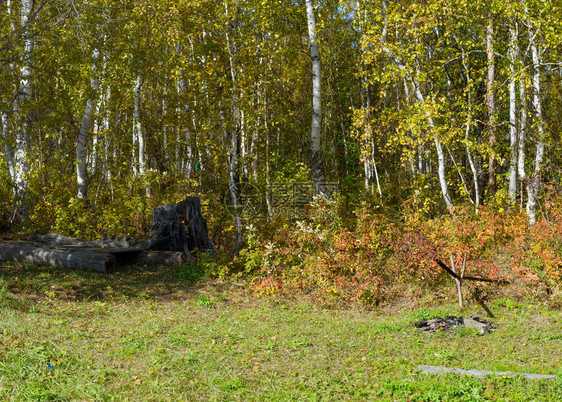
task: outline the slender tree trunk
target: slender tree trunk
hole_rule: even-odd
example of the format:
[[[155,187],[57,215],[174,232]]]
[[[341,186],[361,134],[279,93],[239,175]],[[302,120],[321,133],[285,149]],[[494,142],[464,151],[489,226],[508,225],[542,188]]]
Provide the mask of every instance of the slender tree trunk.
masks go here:
[[[138,142],[138,173],[143,180],[146,180],[146,185],[145,190],[147,198],[151,198],[151,189],[150,184],[146,178],[145,159],[145,139],[140,115],[141,105],[141,92],[143,81],[141,75],[138,73],[134,89],[134,108],[133,117],[134,131],[136,131],[136,138]]]
[[[182,167],[185,166],[185,173],[189,181],[192,174],[193,153],[192,138],[191,131],[187,123],[187,119],[189,110],[187,104],[187,100],[183,99],[183,107],[178,107],[177,112],[178,112],[180,128],[178,128],[178,132],[182,132],[182,124],[183,128],[184,139],[186,143],[186,150],[185,163],[182,163]],[[177,86],[178,94],[182,95],[187,93],[187,86],[182,72],[180,72],[178,79]],[[176,46],[176,50],[181,56],[183,53],[183,48],[180,43]]]
[[[99,135],[101,130],[102,122],[101,118],[102,108],[102,104],[103,100],[101,96],[95,107],[93,123],[92,142],[92,147],[88,157],[88,163],[90,167],[90,171],[92,176],[96,175],[98,165],[99,149]]]
[[[252,168],[252,175],[254,183],[257,183],[258,179],[258,150],[259,132],[261,125],[261,118],[262,114],[261,109],[263,109],[262,103],[261,87],[259,90],[256,102],[257,102],[257,109],[258,111],[257,122],[254,127],[251,139],[249,152],[251,156]]]
[[[322,117],[321,96],[321,61],[318,44],[316,36],[316,23],[313,0],[305,0],[307,19],[309,42],[309,46],[312,63],[312,111],[311,134],[311,163],[313,179],[318,193],[325,194],[325,187],[324,166],[321,144],[321,121]]]
[[[525,167],[526,147],[527,116],[528,112],[526,88],[526,81],[524,77],[521,77],[519,84],[520,112],[518,136],[518,173],[519,179],[522,184],[526,184],[528,179],[526,173]],[[523,194],[520,195],[523,199]]]
[[[486,40],[487,54],[487,90],[486,99],[488,111],[489,137],[490,153],[489,162],[488,195],[490,198],[494,196],[497,190],[496,175],[497,166],[495,154],[496,148],[496,110],[494,89],[495,79],[495,65],[494,42],[494,29],[491,15],[489,15],[488,20]]]
[[[243,108],[240,112],[240,150],[241,168],[243,180],[244,180],[248,177],[249,169],[248,171],[247,144],[246,125],[244,109]]]
[[[162,137],[163,143],[162,143],[164,163],[166,171],[168,171],[170,167],[169,163],[168,144],[168,126],[169,122],[168,117],[168,104],[169,100],[168,89],[169,76],[168,74],[169,68],[167,60],[164,65],[165,71],[163,92],[161,101],[161,105]],[[170,48],[168,44],[165,49],[165,56],[168,60]]]
[[[474,200],[475,212],[478,213],[480,202],[480,193],[477,169],[473,159],[470,147],[470,133],[472,121],[472,96],[471,85],[472,85],[469,66],[469,61],[468,61],[463,47],[461,45],[462,61],[463,67],[465,71],[467,86],[467,119],[465,131],[465,143],[468,161],[472,172],[474,191]]]
[[[102,121],[102,125],[104,134],[103,138],[105,139],[104,162],[105,166],[105,178],[107,182],[110,186],[113,199],[112,169],[112,167],[109,161],[109,157],[113,152],[113,145],[111,140],[113,135],[110,136],[110,110],[111,88],[108,84],[104,95],[104,111]]]
[[[270,130],[268,116],[268,101],[267,94],[264,94],[264,102],[263,115],[265,134],[265,157],[266,179],[266,196],[267,216],[270,217],[272,216],[272,210],[270,194]]]
[[[137,76],[134,92],[134,121],[136,128],[138,144],[138,160],[139,174],[144,177],[145,174],[145,151],[143,130],[140,115],[141,90],[142,84],[142,79],[140,75]]]
[[[374,189],[372,186],[374,177],[382,206],[383,197],[375,157],[375,144],[370,121],[369,122],[371,111],[369,84],[366,75],[366,64],[363,49],[360,49],[361,61],[360,65],[362,74],[360,79],[361,85],[360,91],[361,95],[361,106],[364,112],[362,128],[363,146],[367,148],[367,152],[364,152],[364,161],[365,187],[370,190],[374,195]],[[358,15],[360,26],[360,31],[362,38],[364,34],[364,25],[366,17],[361,2],[358,2]],[[383,1],[383,15],[385,23],[383,28],[383,32],[381,41],[385,44],[386,40],[387,17],[386,10],[386,1]]]
[[[12,182],[15,182],[15,168],[12,153],[12,145],[10,142],[10,118],[7,112],[0,112],[0,119],[2,126],[2,135],[4,142],[4,151],[9,175]],[[16,29],[12,13],[12,7],[11,0],[7,0],[7,14],[10,22],[11,32],[14,36],[16,33]],[[9,62],[9,69],[15,77],[15,66],[13,62]],[[17,93],[17,84],[14,84],[13,90]],[[14,196],[15,194],[15,187],[13,187]],[[17,99],[16,104],[17,106]]]
[[[529,181],[527,207],[527,212],[529,216],[529,222],[532,226],[536,221],[536,205],[540,184],[540,176],[542,168],[542,164],[544,153],[544,130],[542,108],[541,91],[540,82],[541,78],[540,63],[540,57],[538,48],[536,44],[536,36],[529,28],[529,37],[534,71],[533,80],[533,106],[535,110],[537,121],[537,146],[536,150],[534,171],[532,176]]]
[[[226,31],[226,37],[227,51],[229,56],[229,60],[232,84],[231,107],[231,116],[235,127],[228,130],[228,134],[230,138],[229,173],[229,187],[232,199],[235,215],[237,234],[237,247],[234,254],[238,254],[242,245],[241,219],[238,210],[238,195],[237,187],[238,181],[237,177],[238,165],[238,133],[240,129],[240,114],[238,102],[238,86],[237,79],[238,73],[235,58],[237,54],[237,50],[231,40],[231,34],[237,27],[235,21],[231,19],[227,0],[224,3],[226,16],[229,21],[228,27]]]
[[[428,110],[426,110],[425,113],[432,132],[438,158],[438,176],[443,198],[450,214],[452,214],[452,201],[450,196],[446,179],[445,157],[443,151],[442,145],[437,135],[435,123]],[[420,84],[416,77],[412,77],[412,84],[417,101],[424,105],[425,103],[425,99],[421,91]],[[386,54],[394,60],[400,70],[404,71],[407,69],[399,57],[398,57],[382,42],[381,44]],[[386,16],[386,2],[383,0],[383,11]],[[383,29],[383,36],[386,35],[386,17],[385,19],[385,25]],[[419,68],[416,68],[416,76],[420,75]]]
[[[168,141],[168,112],[167,108],[168,98],[168,75],[165,78],[166,83],[164,85],[163,94],[163,98],[161,102],[161,106],[163,125],[162,123],[163,143],[163,151],[165,164],[167,169],[169,169]]]
[[[95,105],[94,98],[99,88],[99,83],[96,74],[96,63],[99,56],[99,51],[95,48],[92,55],[91,73],[90,84],[92,92],[87,101],[83,114],[79,131],[76,150],[77,181],[78,187],[77,197],[82,198],[86,197],[87,192],[86,145],[88,141],[88,136],[91,130]]]
[[[24,44],[23,55],[22,59],[23,63],[20,70],[20,79],[18,95],[15,104],[15,112],[17,120],[16,135],[16,142],[14,158],[14,164],[15,174],[14,179],[15,199],[13,215],[14,222],[20,222],[27,217],[28,210],[27,199],[27,192],[28,188],[27,175],[29,168],[28,154],[30,150],[31,132],[32,121],[28,108],[32,97],[31,80],[32,75],[31,68],[31,62],[34,45],[34,37],[31,29],[30,22],[33,6],[33,0],[21,0],[21,22],[22,36]]]
[[[516,84],[515,65],[516,61],[517,35],[516,27],[513,25],[509,27],[510,35],[510,42],[509,53],[510,71],[509,94],[509,102],[510,106],[509,110],[510,122],[510,146],[511,154],[509,174],[509,190],[508,190],[511,203],[514,204],[517,196],[517,171],[518,155],[517,142],[518,138],[517,129],[517,119],[516,110],[517,106],[516,91]]]
[[[136,106],[133,111],[132,139],[132,153],[131,166],[133,171],[133,175],[136,176],[138,175],[138,159],[137,155],[138,145],[137,116],[138,112]],[[133,89],[134,95],[135,100],[136,98],[136,84]],[[134,104],[136,102],[134,99]]]
[[[448,185],[446,181],[446,177],[445,158],[441,142],[437,136],[435,124],[433,119],[428,111],[426,111],[426,115],[432,132],[438,158],[438,176],[443,198],[448,209],[450,213],[453,205],[449,194]],[[420,88],[419,82],[416,80],[414,80],[414,85],[416,97],[420,103],[425,104],[425,100]]]
[[[12,157],[12,153],[11,148],[9,142],[9,131],[10,131],[8,114],[5,111],[0,114],[0,119],[2,126],[2,135],[1,139],[3,140],[4,144],[4,153],[9,175],[11,180],[13,181],[15,177],[15,171]]]

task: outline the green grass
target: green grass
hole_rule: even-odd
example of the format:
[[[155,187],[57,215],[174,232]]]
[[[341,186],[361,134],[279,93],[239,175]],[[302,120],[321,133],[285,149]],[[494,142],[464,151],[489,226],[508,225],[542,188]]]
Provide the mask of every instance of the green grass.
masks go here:
[[[416,372],[419,364],[476,369],[559,374],[562,366],[562,313],[538,304],[508,303],[503,299],[491,304],[497,329],[483,337],[468,328],[430,334],[417,331],[411,324],[420,319],[462,313],[452,304],[422,310],[402,307],[372,312],[321,310],[307,303],[255,298],[239,288],[240,284],[189,279],[188,267],[155,271],[125,271],[117,275],[97,275],[58,269],[9,265],[0,267],[0,399],[31,400],[250,400],[468,400],[561,400],[562,379],[533,381],[523,379],[490,377],[482,379],[454,375],[434,376]],[[475,305],[462,312],[466,315],[482,314]]]

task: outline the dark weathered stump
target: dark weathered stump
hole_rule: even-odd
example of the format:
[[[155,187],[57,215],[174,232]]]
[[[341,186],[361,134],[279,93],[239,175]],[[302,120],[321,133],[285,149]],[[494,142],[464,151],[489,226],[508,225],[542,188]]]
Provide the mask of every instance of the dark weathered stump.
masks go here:
[[[213,244],[208,235],[206,222],[201,213],[201,204],[198,197],[188,197],[183,201],[179,202],[177,205],[173,204],[158,207],[153,209],[153,225],[150,234],[150,238],[147,249],[155,250],[181,251],[187,256],[191,256],[194,252],[214,249]]]
[[[187,227],[187,242],[189,251],[200,250],[214,250],[214,245],[212,241],[208,236],[208,230],[206,220],[203,218],[201,210],[201,203],[199,197],[191,196],[182,201],[177,204],[176,209],[180,217],[185,223]]]
[[[188,256],[190,255],[187,243],[187,238],[184,225],[181,221],[174,204],[160,206],[152,210],[153,216],[153,225],[150,234],[150,240],[147,249],[173,251],[180,251]]]

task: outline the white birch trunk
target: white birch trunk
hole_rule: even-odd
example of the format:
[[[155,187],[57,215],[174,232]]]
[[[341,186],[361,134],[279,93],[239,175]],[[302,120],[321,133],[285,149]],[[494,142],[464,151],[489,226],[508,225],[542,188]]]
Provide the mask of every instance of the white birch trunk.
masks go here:
[[[376,163],[374,152],[374,144],[372,144],[371,157],[372,171],[373,169],[375,177],[378,193],[379,193],[381,206],[383,205],[383,199],[378,170]]]
[[[480,202],[480,192],[478,180],[478,172],[475,165],[470,148],[470,134],[472,119],[472,98],[471,83],[470,70],[464,49],[461,45],[462,58],[462,62],[466,77],[468,90],[467,97],[467,119],[465,131],[465,142],[467,157],[473,178],[473,185],[475,194],[474,199],[475,212],[478,213]]]
[[[258,166],[259,158],[258,149],[257,145],[259,140],[259,128],[261,123],[260,119],[261,113],[258,114],[257,123],[254,128],[251,140],[249,153],[252,157],[251,161],[252,163],[252,175],[254,183],[257,183],[258,179]],[[260,103],[258,99],[258,110],[260,110]]]
[[[522,77],[519,84],[520,112],[518,136],[518,173],[519,179],[522,183],[526,183],[527,179],[528,179],[526,174],[525,167],[526,147],[525,149],[526,142],[527,120],[527,105],[526,82]],[[521,194],[522,199],[524,194]]]
[[[445,158],[444,155],[442,145],[437,135],[434,121],[430,113],[426,109],[425,113],[432,132],[438,158],[438,176],[443,198],[446,204],[448,210],[452,215],[452,207],[453,205],[450,197],[446,180]],[[416,78],[412,78],[412,83],[417,101],[425,105],[425,99],[421,91],[419,82]],[[403,71],[406,69],[400,58],[396,57],[382,42],[383,50],[392,58],[393,58],[399,69]],[[420,73],[417,68],[416,73],[419,77]],[[383,6],[385,6],[387,2],[383,2]]]
[[[168,76],[166,76],[165,79],[166,82],[164,86],[163,97],[162,102],[161,100],[162,116],[163,124],[162,128],[163,136],[163,144],[164,158],[166,166],[166,169],[168,169],[169,158],[168,151],[168,121],[167,117],[168,113],[167,107],[168,99],[168,86],[167,82],[168,80]]]
[[[185,98],[183,107],[178,107],[177,112],[179,119],[179,123],[178,134],[182,131],[186,144],[186,151],[185,160],[182,160],[180,171],[181,170],[183,174],[183,168],[185,165],[185,174],[189,180],[191,178],[193,167],[193,155],[192,136],[191,131],[187,124],[188,118],[188,109]],[[185,94],[187,92],[187,88],[183,74],[180,71],[177,84],[177,90],[179,95]],[[183,53],[183,48],[180,44],[176,44],[176,50],[181,56]],[[181,158],[180,144],[176,150],[176,156]],[[181,144],[181,140],[178,136],[179,141]]]
[[[137,77],[134,92],[134,106],[133,119],[136,129],[138,145],[138,174],[143,178],[141,179],[146,180],[145,161],[145,146],[143,129],[140,116],[141,104],[141,90],[143,81],[140,73]],[[150,184],[147,179],[145,190],[147,198],[151,198],[151,191]]]
[[[79,131],[76,150],[76,157],[77,179],[78,188],[77,197],[82,198],[86,197],[87,191],[86,146],[89,134],[92,126],[93,116],[95,105],[93,98],[98,90],[99,84],[95,71],[97,58],[99,57],[99,51],[95,48],[92,55],[91,74],[90,83],[92,94],[88,99],[84,110]]]
[[[141,95],[142,79],[140,75],[137,76],[134,92],[134,120],[136,127],[137,136],[138,144],[138,161],[139,173],[141,176],[145,176],[145,152],[143,131],[142,124],[140,117],[141,99]]]
[[[105,146],[104,158],[105,168],[105,175],[106,179],[112,189],[112,179],[111,166],[109,162],[109,156],[113,151],[111,141],[109,138],[110,128],[110,111],[109,104],[111,96],[111,88],[108,84],[104,96],[104,111],[102,121],[102,128],[104,132]],[[113,195],[113,188],[112,190],[112,197]]]
[[[313,0],[305,0],[309,41],[309,46],[312,63],[312,111],[311,134],[311,155],[313,179],[318,193],[325,194],[325,179],[323,169],[323,160],[321,144],[321,120],[322,116],[321,97],[321,61],[316,34],[316,23]]]
[[[487,88],[486,101],[488,110],[489,138],[490,149],[489,166],[488,191],[488,196],[491,197],[495,194],[497,189],[496,176],[496,159],[495,155],[496,141],[496,111],[494,87],[495,81],[495,64],[494,41],[494,29],[491,14],[488,20],[486,40],[487,54]]]
[[[248,176],[247,155],[246,142],[247,144],[244,109],[240,110],[240,157],[242,166],[241,166],[243,181]]]
[[[186,176],[188,180],[190,180],[192,175],[193,169],[193,155],[192,136],[191,131],[187,126],[185,129],[186,152]]]
[[[527,211],[529,218],[529,223],[532,225],[536,223],[536,206],[540,184],[540,176],[545,147],[544,142],[544,130],[542,108],[540,81],[541,77],[539,52],[535,40],[535,35],[529,29],[529,37],[534,71],[533,80],[533,106],[535,110],[537,121],[537,146],[536,150],[534,171],[532,176],[529,181],[527,207]]]
[[[272,216],[272,212],[270,188],[270,131],[268,122],[267,105],[267,98],[265,98],[264,105],[265,103],[264,112],[265,139],[266,142],[265,147],[266,147],[265,152],[266,177],[266,196],[267,216],[270,217]]]
[[[14,178],[15,200],[13,217],[16,222],[20,221],[27,216],[27,191],[28,187],[27,178],[27,174],[29,170],[28,154],[30,149],[31,125],[31,120],[29,114],[25,111],[32,97],[31,80],[31,61],[34,44],[33,36],[30,25],[30,21],[33,5],[33,0],[21,0],[21,20],[22,37],[24,42],[23,57],[22,56],[23,63],[20,69],[20,79],[18,95],[15,106],[17,120],[16,135],[16,143],[14,157]]]
[[[368,152],[363,152],[364,171],[365,179],[365,187],[374,195],[373,178],[375,178],[380,199],[382,205],[382,193],[375,158],[375,147],[371,124],[368,120],[370,116],[370,107],[369,84],[365,75],[365,67],[364,52],[362,47],[360,51],[361,59],[361,74],[361,107],[366,112],[366,116],[363,116],[363,121],[361,126],[363,146],[366,147]],[[361,2],[358,2],[358,15],[360,27],[358,27],[363,38],[364,30],[365,14]],[[381,41],[385,44],[386,38],[387,15],[386,12],[386,2],[383,0],[383,14],[385,23],[383,28],[383,32]]]
[[[517,171],[518,157],[517,142],[518,138],[517,131],[517,119],[516,110],[517,106],[516,89],[516,76],[515,71],[517,39],[517,31],[514,25],[509,27],[510,35],[509,59],[510,67],[509,98],[510,109],[509,107],[510,125],[510,145],[511,155],[509,173],[509,186],[508,191],[511,203],[515,202],[517,194]]]
[[[100,157],[100,134],[103,134],[104,128],[104,110],[108,110],[107,99],[107,95],[109,92],[109,88],[105,91],[100,91],[99,79],[96,83],[96,91],[99,95],[99,100],[96,104],[95,110],[95,114],[92,143],[92,149],[90,155],[90,168],[92,175],[95,175],[99,164],[101,164]],[[102,59],[102,69],[100,75],[102,77],[105,73],[107,63],[106,58],[103,54]],[[106,40],[105,34],[103,37],[104,41]]]
[[[372,173],[370,168],[370,164],[367,158],[365,157],[363,161],[364,167],[365,184],[365,188],[368,189],[373,193],[373,190],[370,184],[372,177]]]
[[[139,140],[139,134],[138,130],[140,114],[140,76],[137,76],[137,79],[133,88],[133,102],[134,106],[133,113],[132,140],[132,167],[134,176],[138,175],[138,159],[137,155]]]
[[[92,147],[88,159],[89,161],[90,171],[92,175],[95,175],[98,166],[99,142],[99,134],[101,130],[102,124],[102,120],[101,116],[102,110],[102,104],[103,100],[100,98],[95,107],[93,123],[92,142]]]
[[[90,132],[94,106],[94,102],[92,99],[88,99],[84,110],[78,136],[76,151],[76,158],[77,180],[78,187],[77,198],[84,198],[87,193],[87,182],[86,159],[86,145],[89,132]]]
[[[137,157],[138,139],[137,124],[135,115],[135,111],[133,111],[133,115],[132,138],[132,154],[131,163],[134,177],[138,175],[138,171],[137,162],[138,162]]]
[[[229,130],[230,140],[229,171],[229,186],[234,208],[237,231],[237,248],[235,252],[237,255],[242,245],[242,240],[241,219],[238,210],[237,181],[236,174],[238,167],[238,134],[240,123],[240,113],[238,107],[238,100],[237,73],[235,56],[238,52],[231,41],[230,32],[235,29],[235,25],[233,21],[229,21],[229,25],[226,31],[226,40],[227,50],[229,57],[230,70],[232,83],[231,108],[232,119],[236,126],[235,128]],[[227,0],[224,1],[226,18],[230,20],[229,9]]]
[[[7,112],[1,112],[0,116],[2,127],[2,135],[4,142],[4,152],[8,170],[12,183],[15,179],[15,172],[14,161],[13,161],[11,144],[9,143],[10,133],[10,119]],[[15,24],[12,15],[12,9],[11,0],[7,0],[7,12],[10,23],[12,34],[15,34],[16,30]],[[16,70],[13,62],[12,61],[9,66],[12,73]],[[17,91],[17,87],[14,85],[14,91]],[[15,194],[15,186],[13,190]]]
[[[11,180],[13,181],[15,177],[15,172],[12,155],[11,148],[9,144],[9,122],[8,113],[2,112],[0,116],[2,127],[2,139],[4,143],[4,153],[9,175]]]
[[[446,177],[445,158],[443,150],[442,145],[436,133],[436,129],[434,121],[429,112],[426,109],[426,114],[432,133],[437,153],[438,159],[438,176],[443,198],[450,213],[453,205],[450,197],[448,189],[448,185],[446,181]],[[414,80],[415,95],[419,102],[425,105],[425,99],[421,91],[419,83],[417,80]]]

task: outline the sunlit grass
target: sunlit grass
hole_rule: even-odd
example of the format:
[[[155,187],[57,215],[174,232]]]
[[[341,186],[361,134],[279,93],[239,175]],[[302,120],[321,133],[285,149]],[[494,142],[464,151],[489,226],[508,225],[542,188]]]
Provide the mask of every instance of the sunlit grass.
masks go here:
[[[418,364],[476,369],[559,374],[562,366],[561,348],[562,316],[560,312],[535,303],[506,303],[504,299],[491,304],[496,330],[482,337],[468,328],[430,334],[420,332],[411,326],[417,320],[443,314],[466,315],[481,314],[474,305],[461,312],[455,305],[370,312],[323,310],[307,303],[253,298],[236,288],[237,284],[184,281],[176,270],[124,272],[119,275],[101,276],[56,269],[9,266],[2,269],[0,288],[0,399],[32,400],[89,399],[172,400],[303,400],[369,400],[477,400],[481,399],[538,400],[556,400],[562,393],[562,381],[488,377],[484,380],[454,375],[432,376],[415,371]]]

